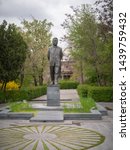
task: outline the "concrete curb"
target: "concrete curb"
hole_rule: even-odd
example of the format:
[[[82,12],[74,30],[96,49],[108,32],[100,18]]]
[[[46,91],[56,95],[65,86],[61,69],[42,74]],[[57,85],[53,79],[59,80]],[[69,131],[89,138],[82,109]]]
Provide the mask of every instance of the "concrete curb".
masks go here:
[[[89,113],[68,113],[64,114],[64,120],[101,120],[102,118],[102,114],[97,110],[91,110],[91,112]]]
[[[20,113],[16,112],[18,113],[14,112],[11,112],[7,113],[0,113],[0,119],[23,119],[27,120],[34,116],[34,114],[32,113],[24,113],[18,112]]]
[[[97,105],[98,110],[94,110],[92,109],[90,113],[64,113],[63,116],[63,120],[101,120],[102,118],[102,116],[107,115],[107,110],[102,106],[98,104]],[[33,116],[34,118],[34,114],[32,113],[16,112],[10,112],[9,109],[5,109],[1,111],[0,114],[0,119],[21,119],[30,120]],[[51,109],[51,107],[46,108],[48,107],[44,108],[41,108],[37,110],[45,112],[48,111],[46,112],[53,111],[63,111],[62,107],[56,107],[53,109]]]
[[[103,116],[108,115],[107,109],[100,105],[101,104],[96,103],[97,108],[102,115]]]

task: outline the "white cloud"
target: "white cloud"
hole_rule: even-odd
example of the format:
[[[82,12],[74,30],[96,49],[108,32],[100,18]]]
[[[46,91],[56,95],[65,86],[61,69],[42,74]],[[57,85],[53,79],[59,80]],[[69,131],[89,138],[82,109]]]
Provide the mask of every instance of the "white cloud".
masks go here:
[[[11,23],[14,23],[19,25],[22,19],[26,19],[31,20],[31,16],[35,17],[34,18],[42,20],[43,19],[47,19],[50,23],[50,21],[55,25],[52,27],[52,31],[54,37],[55,36],[59,38],[63,36],[65,33],[66,32],[62,29],[61,25],[63,22],[65,18],[65,14],[68,13],[72,13],[72,11],[70,8],[70,6],[75,6],[86,3],[90,3],[92,4],[96,1],[94,0],[0,0],[0,21],[1,23],[4,19]],[[62,43],[61,45],[63,45]]]

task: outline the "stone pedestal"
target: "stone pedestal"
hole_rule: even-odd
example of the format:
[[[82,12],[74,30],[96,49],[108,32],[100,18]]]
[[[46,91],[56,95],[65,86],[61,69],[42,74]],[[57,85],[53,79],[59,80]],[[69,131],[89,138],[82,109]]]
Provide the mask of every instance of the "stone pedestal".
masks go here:
[[[47,106],[60,106],[60,90],[58,85],[51,85],[47,87]]]
[[[42,104],[37,104],[33,105],[33,108],[39,110],[39,111],[36,116],[33,117],[29,120],[32,121],[42,121],[40,122],[49,121],[62,121],[64,120],[64,116],[63,109],[60,105],[60,90],[58,85],[51,85],[47,87],[47,106],[41,105]]]

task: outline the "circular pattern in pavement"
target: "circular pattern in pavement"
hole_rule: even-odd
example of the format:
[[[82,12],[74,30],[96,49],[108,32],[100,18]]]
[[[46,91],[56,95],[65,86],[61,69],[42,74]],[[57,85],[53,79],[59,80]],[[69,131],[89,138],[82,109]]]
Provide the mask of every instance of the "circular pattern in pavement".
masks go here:
[[[85,150],[98,145],[102,143],[104,140],[104,136],[94,131],[84,128],[75,127],[71,126],[65,126],[61,125],[57,126],[49,125],[36,125],[32,126],[29,126],[15,127],[0,129],[0,150]]]

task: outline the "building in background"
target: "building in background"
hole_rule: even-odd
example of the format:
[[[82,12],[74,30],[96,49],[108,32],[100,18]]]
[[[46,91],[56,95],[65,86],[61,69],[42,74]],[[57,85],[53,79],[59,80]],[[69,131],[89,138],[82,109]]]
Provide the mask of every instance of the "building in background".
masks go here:
[[[72,77],[73,73],[73,67],[74,61],[70,60],[72,61],[68,60],[64,60],[62,61],[61,70],[61,79],[70,79]]]
[[[62,80],[66,79],[70,79],[72,77],[73,73],[73,66],[74,62],[71,58],[70,51],[70,47],[66,47],[63,51],[63,59],[61,63],[62,63],[61,66],[61,79],[64,79]]]

